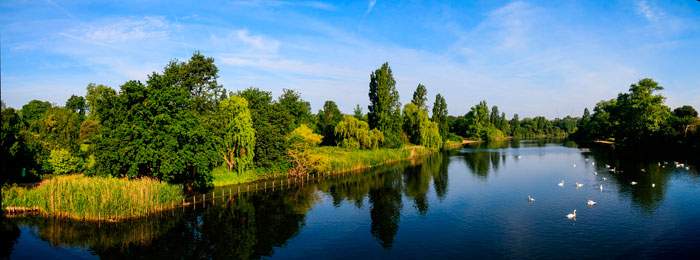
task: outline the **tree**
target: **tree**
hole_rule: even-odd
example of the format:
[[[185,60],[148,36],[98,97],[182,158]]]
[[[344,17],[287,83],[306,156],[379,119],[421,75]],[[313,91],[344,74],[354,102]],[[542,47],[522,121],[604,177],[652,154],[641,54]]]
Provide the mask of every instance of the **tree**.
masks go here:
[[[153,73],[147,78],[146,85],[137,81],[129,81],[122,85],[119,94],[115,94],[103,87],[98,95],[88,95],[88,102],[100,120],[101,127],[100,136],[95,143],[95,172],[102,175],[125,176],[133,178],[146,176],[153,177],[173,183],[184,183],[187,189],[208,187],[211,177],[211,170],[219,161],[212,133],[206,127],[205,117],[200,116],[211,112],[207,110],[213,103],[208,91],[217,88],[211,86],[217,76],[214,68],[203,68],[214,64],[202,63],[197,53],[187,62],[172,61],[164,68],[163,73]],[[92,98],[100,98],[100,102],[91,102]]]
[[[309,102],[303,100],[298,92],[288,89],[284,89],[282,94],[277,101],[284,111],[292,116],[293,120],[287,128],[289,132],[302,124],[313,125],[313,119]]]
[[[443,139],[443,140],[447,139],[447,135],[449,130],[448,121],[448,113],[447,106],[446,102],[444,98],[441,94],[437,94],[433,105],[432,112],[432,116],[431,120],[437,124],[439,131],[440,135]]]
[[[232,96],[221,101],[218,106],[218,109],[211,118],[209,125],[211,130],[214,135],[214,141],[216,149],[226,165],[229,171],[235,170],[240,173],[253,164],[255,140],[255,132],[252,121],[250,112],[248,108],[248,103],[244,98],[237,96]]]
[[[657,135],[668,121],[671,114],[670,110],[664,103],[664,96],[653,93],[664,89],[658,83],[651,79],[646,78],[641,80],[636,84],[631,85],[628,93],[622,93],[618,95],[616,103],[616,108],[611,115],[611,121],[617,125],[615,133],[615,139],[623,144],[638,145],[640,141]]]
[[[48,160],[51,166],[52,171],[57,174],[61,174],[74,173],[80,171],[83,163],[81,159],[71,154],[71,152],[65,149],[55,149],[50,151],[50,156]]]
[[[421,84],[418,84],[418,85],[414,93],[413,92],[413,97],[411,103],[415,104],[418,108],[422,109],[427,110],[427,90],[425,86]]]
[[[401,143],[400,135],[401,131],[401,106],[399,100],[399,94],[395,87],[395,81],[388,63],[384,63],[380,68],[376,70],[370,75],[369,92],[370,105],[368,107],[368,122],[371,129],[377,128],[385,135],[385,145],[389,147],[399,147]]]
[[[23,121],[29,123],[38,119],[42,117],[47,110],[52,107],[51,103],[46,101],[32,100],[26,104],[25,104],[19,112],[21,116]]]
[[[309,127],[304,124],[302,124],[290,133],[287,139],[290,144],[290,148],[287,152],[291,160],[293,167],[289,170],[289,174],[293,176],[299,176],[310,173],[314,168],[320,166],[318,165],[324,162],[319,158],[313,155],[310,149],[320,144],[323,138],[323,136],[314,133]]]
[[[442,144],[442,139],[440,135],[437,123],[430,121],[425,110],[421,109],[413,103],[409,103],[404,106],[404,112],[403,116],[404,122],[404,131],[408,136],[410,142],[414,144],[421,145],[431,148],[440,148]]]
[[[684,105],[673,110],[673,124],[678,131],[683,133],[683,137],[687,137],[688,130],[695,124],[698,124],[698,113],[693,107],[688,105]]]
[[[335,130],[336,125],[341,121],[342,115],[335,102],[329,100],[325,102],[323,109],[319,111],[318,116],[318,127],[323,136],[323,145],[336,145]]]
[[[70,110],[76,113],[80,116],[81,119],[84,118],[87,108],[85,97],[73,95],[66,101],[65,108]]]
[[[485,139],[488,129],[491,125],[489,113],[489,109],[485,101],[481,101],[478,105],[472,107],[468,113],[465,116],[468,128],[466,132],[466,136],[478,138]]]
[[[99,113],[102,112],[107,113],[107,110],[115,109],[108,102],[116,99],[114,98],[117,94],[115,90],[107,86],[90,83],[87,87],[86,102],[89,112],[89,117],[94,118],[99,120]],[[97,111],[101,109],[104,111]]]
[[[163,84],[177,86],[189,91],[191,99],[191,106],[194,111],[198,113],[215,110],[217,103],[225,97],[225,89],[217,83],[218,73],[218,69],[212,57],[207,57],[196,51],[187,62],[171,61],[163,72],[164,76],[160,79],[172,80]]]
[[[353,116],[359,120],[365,120],[365,116],[363,112],[362,113],[362,109],[359,104],[357,104],[354,109],[353,112]]]
[[[491,110],[490,119],[491,120],[489,120],[491,124],[500,129],[499,120],[500,122],[500,113],[498,107],[494,105]]]
[[[2,128],[0,132],[0,183],[5,183],[9,181],[19,180],[28,177],[25,173],[26,169],[30,169],[36,167],[28,150],[23,136],[21,132],[24,125],[20,116],[14,108],[6,108],[2,102],[1,114]]]
[[[370,130],[367,122],[363,121],[351,116],[344,116],[343,120],[338,123],[335,128],[335,134],[340,146],[353,149],[377,149],[385,139],[383,135],[377,128]]]
[[[248,106],[251,114],[256,136],[254,158],[255,164],[260,167],[271,167],[284,162],[287,150],[289,145],[286,140],[286,135],[292,130],[288,127],[293,124],[294,120],[290,114],[277,103],[272,101],[272,96],[270,92],[251,87],[239,92],[235,94],[244,98],[248,101]]]

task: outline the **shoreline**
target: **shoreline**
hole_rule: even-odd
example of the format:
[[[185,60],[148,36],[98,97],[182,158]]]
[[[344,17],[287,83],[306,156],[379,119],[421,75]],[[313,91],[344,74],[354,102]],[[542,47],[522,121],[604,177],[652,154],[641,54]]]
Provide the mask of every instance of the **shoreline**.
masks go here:
[[[37,216],[86,222],[120,222],[145,218],[154,215],[199,203],[206,203],[206,199],[197,201],[197,197],[201,195],[205,196],[209,193],[195,195],[159,203],[145,202],[141,208],[135,209],[130,208],[128,211],[119,213],[115,212],[110,213],[100,212],[79,212],[71,203],[84,199],[79,197],[88,193],[77,195],[69,193],[57,195],[66,201],[56,201],[32,194],[32,192],[39,193],[38,189],[44,184],[48,185],[56,179],[66,179],[71,183],[70,179],[81,178],[91,181],[101,177],[90,177],[75,175],[58,176],[33,185],[29,188],[15,185],[3,187],[3,216],[9,218],[19,218],[27,216]],[[348,150],[337,147],[320,147],[314,152],[320,155],[332,151],[334,155],[341,154],[345,156],[332,156],[324,168],[317,169],[317,173],[307,175],[322,176],[332,176],[366,172],[374,168],[410,160],[417,160],[441,151],[437,149],[431,149],[420,146],[406,146],[401,148],[368,150]],[[242,185],[251,185],[271,180],[282,179],[281,183],[286,179],[287,183],[300,178],[290,176],[284,173],[262,174],[254,180],[233,183],[220,183],[212,186],[213,195],[216,189],[227,186]],[[444,149],[455,149],[461,147],[463,143],[446,143]],[[52,209],[54,203],[71,205],[69,209]],[[128,183],[134,184],[140,180],[116,179]],[[131,192],[141,192],[144,187],[135,187]],[[12,191],[14,197],[8,198],[6,192]],[[375,159],[383,155],[385,160],[377,161]],[[54,187],[49,188],[43,187],[54,192]],[[50,204],[49,210],[43,208]],[[14,200],[16,203],[7,203]],[[164,185],[171,185],[164,183],[160,183]]]

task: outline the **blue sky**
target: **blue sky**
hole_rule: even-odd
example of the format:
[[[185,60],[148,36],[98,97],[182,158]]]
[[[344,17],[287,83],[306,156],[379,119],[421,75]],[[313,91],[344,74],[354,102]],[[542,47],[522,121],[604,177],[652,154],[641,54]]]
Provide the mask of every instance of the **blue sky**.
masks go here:
[[[0,8],[2,99],[8,106],[19,107],[33,98],[61,104],[72,94],[84,95],[86,84],[93,82],[117,88],[128,79],[144,80],[149,72],[158,71],[172,59],[185,60],[196,50],[214,58],[220,70],[220,83],[230,91],[255,86],[279,94],[284,87],[299,90],[317,112],[325,100],[335,100],[346,114],[358,103],[366,108],[369,73],[386,61],[391,64],[403,104],[409,100],[417,84],[422,83],[428,87],[431,102],[438,92],[446,96],[450,114],[463,114],[473,105],[484,99],[491,105],[497,105],[509,115],[560,117],[569,114],[580,115],[584,107],[591,107],[599,100],[612,98],[642,77],[652,77],[666,88],[663,93],[672,107],[688,104],[700,109],[700,4],[696,1],[439,1],[201,1],[190,3],[171,1],[64,2],[53,1],[1,1]]]

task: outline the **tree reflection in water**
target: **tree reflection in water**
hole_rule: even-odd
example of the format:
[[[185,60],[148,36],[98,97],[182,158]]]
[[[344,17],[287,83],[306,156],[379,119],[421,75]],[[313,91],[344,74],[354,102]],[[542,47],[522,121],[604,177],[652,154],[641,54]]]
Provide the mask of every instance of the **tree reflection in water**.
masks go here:
[[[342,177],[327,178],[317,183],[311,182],[288,189],[244,194],[226,202],[220,198],[217,204],[195,210],[180,210],[161,216],[131,222],[104,224],[78,223],[39,218],[2,220],[2,242],[0,246],[0,257],[8,257],[21,233],[18,226],[31,228],[36,236],[54,246],[83,247],[103,258],[257,258],[273,255],[276,248],[285,246],[288,241],[298,235],[306,222],[306,215],[324,194],[330,197],[334,206],[339,207],[346,201],[358,209],[369,207],[370,233],[384,249],[392,249],[399,229],[404,196],[422,217],[428,215],[430,208],[430,182],[438,200],[444,199],[448,193],[448,166],[451,160],[463,160],[473,175],[485,181],[490,173],[505,168],[507,159],[514,158],[514,162],[519,162],[516,155],[529,148],[538,149],[544,144],[538,142],[523,142],[516,145],[507,144],[500,146],[493,144],[438,154],[418,161],[389,165],[369,172],[352,174]],[[673,165],[659,166],[656,161],[622,158],[612,152],[595,150],[582,150],[582,156],[588,159],[587,163],[578,168],[598,172],[597,178],[607,177],[606,188],[631,198],[631,202],[644,212],[653,213],[663,200],[671,174],[678,171]],[[614,174],[607,171],[606,164],[623,172]],[[631,186],[631,180],[641,184]]]

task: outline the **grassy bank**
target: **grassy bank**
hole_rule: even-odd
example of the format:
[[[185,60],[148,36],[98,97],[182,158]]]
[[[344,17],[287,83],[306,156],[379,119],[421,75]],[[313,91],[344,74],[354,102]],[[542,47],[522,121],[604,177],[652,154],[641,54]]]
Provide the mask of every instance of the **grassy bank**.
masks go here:
[[[215,187],[222,186],[239,184],[257,181],[265,179],[286,176],[286,168],[272,169],[254,169],[245,171],[241,173],[231,172],[223,166],[219,166],[212,170],[213,184]]]
[[[366,150],[348,149],[332,146],[312,147],[311,155],[321,162],[313,169],[317,172],[325,174],[329,174],[367,169],[381,165],[419,157],[427,155],[436,151],[420,146],[409,146],[393,149],[381,148],[383,149]],[[281,168],[279,169],[259,169],[246,171],[242,173],[234,173],[230,172],[224,167],[218,167],[213,170],[214,186],[221,186],[245,183],[286,176],[286,170]]]
[[[56,176],[43,181],[35,187],[6,186],[2,188],[3,196],[3,207],[8,208],[34,209],[42,214],[82,220],[114,220],[141,217],[181,202],[183,198],[182,187],[150,179],[129,180],[116,178],[88,177],[81,175]]]

